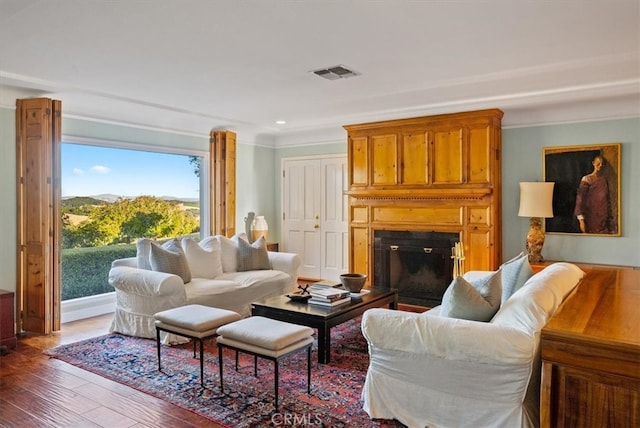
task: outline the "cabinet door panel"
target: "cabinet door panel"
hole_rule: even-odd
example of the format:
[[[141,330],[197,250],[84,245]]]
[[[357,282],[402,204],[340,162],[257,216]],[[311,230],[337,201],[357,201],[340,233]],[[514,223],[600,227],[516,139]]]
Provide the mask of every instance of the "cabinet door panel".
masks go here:
[[[469,148],[469,164],[468,183],[479,184],[487,184],[491,183],[490,158],[490,133],[491,131],[489,127],[484,127],[480,128],[472,128],[469,133],[470,137]]]
[[[428,184],[428,151],[426,133],[418,133],[416,134],[407,134],[402,136],[402,154],[401,183],[409,185],[416,184],[424,185]]]
[[[491,235],[491,230],[477,230],[469,231],[467,243],[468,248],[465,255],[465,271],[476,270],[493,270],[492,260]]]
[[[469,207],[468,212],[468,224],[472,226],[491,226],[491,208],[488,206],[480,206],[476,207]]]
[[[376,186],[394,185],[397,184],[397,135],[392,134],[390,135],[376,135],[371,137],[372,155],[372,184]]]
[[[389,223],[393,224],[408,223],[419,223],[424,222],[424,219],[429,219],[429,224],[448,225],[461,225],[463,220],[460,207],[440,207],[436,206],[426,207],[404,207],[398,206],[396,207],[374,207],[372,213],[372,219],[374,223]]]
[[[368,137],[355,137],[350,139],[349,151],[350,161],[350,186],[364,186],[368,185]]]
[[[369,270],[369,237],[368,228],[351,227],[351,261],[350,266],[352,272],[365,273],[368,275],[367,284],[369,284],[373,274]]]
[[[463,183],[463,130],[460,128],[453,129],[435,130],[433,133],[434,158],[433,166],[434,170],[433,175],[433,184],[459,184]]]

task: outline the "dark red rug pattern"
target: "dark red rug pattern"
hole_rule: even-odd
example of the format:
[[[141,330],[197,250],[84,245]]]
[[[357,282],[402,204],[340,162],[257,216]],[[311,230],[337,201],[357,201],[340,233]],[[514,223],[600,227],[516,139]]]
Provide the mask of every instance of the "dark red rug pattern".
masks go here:
[[[205,345],[205,389],[200,388],[199,361],[193,358],[193,344],[162,347],[162,373],[157,370],[157,353],[155,340],[135,338],[118,334],[110,334],[44,351],[48,355],[157,397],[203,416],[220,424],[235,428],[279,426],[360,427],[403,427],[399,422],[373,420],[363,411],[360,396],[368,364],[367,344],[360,331],[360,317],[332,329],[332,351],[330,364],[317,364],[317,342],[313,346],[311,394],[307,394],[306,352],[299,352],[280,362],[279,410],[274,410],[274,389],[273,362],[258,358],[258,378],[254,377],[253,357],[240,353],[240,369],[236,373],[234,353],[229,350],[224,350],[224,394],[220,394],[216,339],[208,340]]]

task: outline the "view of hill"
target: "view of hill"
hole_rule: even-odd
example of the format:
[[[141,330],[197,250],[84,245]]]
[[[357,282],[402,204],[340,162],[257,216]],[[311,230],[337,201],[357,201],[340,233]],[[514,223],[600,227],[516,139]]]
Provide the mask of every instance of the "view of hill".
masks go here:
[[[89,205],[103,205],[107,203],[107,201],[92,197],[71,197],[67,198],[62,198],[62,208],[75,208],[84,206]]]
[[[160,238],[197,233],[199,229],[200,215],[199,202],[187,202],[176,199],[165,200],[154,196],[140,196],[133,198],[115,197],[113,203],[100,199],[103,195],[68,198],[62,201],[62,234],[63,248],[93,247],[135,242],[138,237]]]
[[[73,199],[92,199],[98,202],[86,202],[80,205],[85,205],[89,204],[96,205],[100,205],[105,202],[113,203],[120,198],[129,199],[133,199],[137,196],[128,196],[112,194],[97,194],[99,195],[83,196],[66,196],[62,197],[63,202]],[[198,198],[181,197],[169,196],[159,196],[158,198],[163,200],[170,201],[190,203],[191,206],[194,202],[199,202]]]

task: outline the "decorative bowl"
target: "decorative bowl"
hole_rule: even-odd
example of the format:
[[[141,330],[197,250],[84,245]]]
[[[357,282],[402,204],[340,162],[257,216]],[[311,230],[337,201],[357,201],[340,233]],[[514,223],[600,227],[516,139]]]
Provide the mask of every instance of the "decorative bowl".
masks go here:
[[[363,287],[365,282],[367,278],[367,275],[358,273],[346,273],[340,275],[340,280],[342,284],[345,289],[352,293],[359,293]]]
[[[305,302],[311,298],[311,295],[307,293],[306,294],[302,292],[293,292],[285,295],[292,301],[305,301]]]

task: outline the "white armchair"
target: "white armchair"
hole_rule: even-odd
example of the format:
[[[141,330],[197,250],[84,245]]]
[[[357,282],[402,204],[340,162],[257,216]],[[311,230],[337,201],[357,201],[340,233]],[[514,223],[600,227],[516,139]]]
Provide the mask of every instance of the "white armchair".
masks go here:
[[[540,358],[539,354],[540,330],[584,274],[578,267],[565,263],[556,263],[530,278],[524,286],[507,300],[489,323],[464,320],[438,316],[437,308],[422,314],[384,309],[373,309],[364,313],[362,321],[362,331],[368,343],[370,362],[362,394],[364,410],[373,418],[396,419],[410,427],[454,427],[471,426],[494,427],[535,427],[539,425]]]

